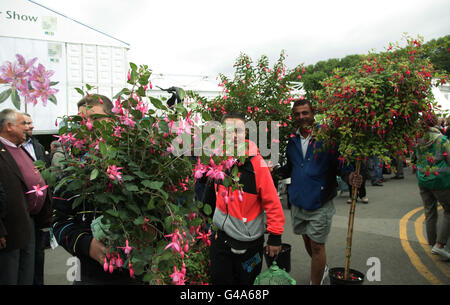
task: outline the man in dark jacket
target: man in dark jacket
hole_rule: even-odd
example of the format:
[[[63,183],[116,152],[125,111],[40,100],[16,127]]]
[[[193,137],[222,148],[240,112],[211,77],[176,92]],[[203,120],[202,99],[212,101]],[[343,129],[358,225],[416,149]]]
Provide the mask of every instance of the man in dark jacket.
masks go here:
[[[0,221],[0,284],[15,284],[29,285],[33,284],[35,260],[35,228],[39,229],[50,225],[51,215],[50,197],[45,186],[45,182],[36,170],[31,157],[26,151],[19,147],[26,139],[25,133],[27,126],[23,115],[11,109],[6,109],[0,112],[0,183],[4,188],[6,204],[1,214]]]
[[[6,212],[6,204],[5,193],[1,184],[0,185],[0,217],[3,217],[5,212]]]
[[[41,144],[37,138],[33,136],[34,125],[31,117],[28,113],[23,113],[27,125],[26,134],[26,140],[23,144],[23,146],[32,157],[33,157],[34,161],[40,160],[45,163],[46,167],[50,167],[50,159],[48,154],[46,154],[44,146]]]
[[[44,273],[45,253],[45,249],[49,243],[49,227],[41,229],[35,229],[35,239],[36,243],[35,250],[35,264],[34,285],[44,285]],[[31,116],[27,113],[23,113],[24,117],[27,126],[26,133],[26,141],[22,145],[23,147],[28,153],[32,158],[34,162],[38,160],[45,162],[46,167],[50,166],[50,162],[49,156],[45,153],[45,149],[43,145],[39,142],[37,138],[33,136],[34,125]]]
[[[58,191],[54,198],[53,232],[58,244],[80,260],[80,281],[75,281],[74,284],[85,285],[128,284],[136,284],[138,282],[130,277],[129,272],[125,270],[116,270],[111,274],[104,271],[103,266],[104,260],[106,256],[106,247],[102,242],[93,237],[91,228],[91,224],[96,218],[101,216],[103,211],[97,210],[91,201],[85,202],[79,205],[75,208],[72,208],[72,203],[80,195],[66,192],[63,199]],[[113,107],[112,103],[107,97],[100,95],[94,95],[83,98],[78,104],[79,114],[83,114],[86,119],[94,120],[94,115],[105,115],[110,114]]]
[[[340,175],[350,185],[359,187],[362,182],[362,177],[353,173],[342,175],[349,170],[339,165],[337,154],[329,150],[323,149],[324,144],[312,138],[312,130],[315,124],[313,107],[308,100],[301,99],[294,102],[292,110],[292,116],[297,129],[295,136],[290,139],[286,151],[288,164],[279,170],[283,178],[291,177],[291,183],[288,188],[289,198],[291,205],[291,215],[294,233],[302,236],[306,250],[311,257],[311,284],[316,285],[322,284],[328,273],[326,262],[325,244],[329,234],[335,210],[333,199],[337,194],[336,185],[337,187],[336,176]]]

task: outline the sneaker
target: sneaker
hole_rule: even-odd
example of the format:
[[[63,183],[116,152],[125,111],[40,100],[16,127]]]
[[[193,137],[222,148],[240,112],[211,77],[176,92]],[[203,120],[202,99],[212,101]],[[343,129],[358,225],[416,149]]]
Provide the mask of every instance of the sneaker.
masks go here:
[[[436,254],[439,255],[447,260],[450,260],[450,253],[443,248],[439,248],[434,245],[431,251],[432,254]]]
[[[329,274],[329,270],[328,265],[325,265],[325,266],[322,279],[320,283],[320,285],[323,285],[324,281],[328,276]]]
[[[366,204],[369,203],[368,197],[365,197],[361,198],[362,203]]]
[[[325,265],[325,266],[322,279],[320,283],[320,285],[323,285],[324,281],[328,276],[329,274],[329,270],[328,265]],[[310,280],[310,285],[312,285],[312,283]]]
[[[348,199],[347,202],[349,204],[351,204],[352,203],[352,199]]]

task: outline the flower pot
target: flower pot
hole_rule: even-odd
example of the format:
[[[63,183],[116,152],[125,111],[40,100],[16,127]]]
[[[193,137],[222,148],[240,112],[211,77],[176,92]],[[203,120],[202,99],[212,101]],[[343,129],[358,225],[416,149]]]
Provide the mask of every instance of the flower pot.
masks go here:
[[[362,285],[364,280],[364,274],[356,270],[352,269],[349,270],[350,273],[348,281],[344,279],[345,269],[344,267],[338,267],[334,268],[331,268],[329,271],[330,284],[333,285]]]
[[[278,255],[274,257],[270,257],[269,255],[265,254],[264,255],[267,266],[269,268],[271,267],[274,260],[276,261],[277,265],[280,269],[284,269],[286,272],[290,272],[291,266],[291,254],[290,256],[291,249],[291,245],[287,244],[282,244],[282,248],[280,253]]]

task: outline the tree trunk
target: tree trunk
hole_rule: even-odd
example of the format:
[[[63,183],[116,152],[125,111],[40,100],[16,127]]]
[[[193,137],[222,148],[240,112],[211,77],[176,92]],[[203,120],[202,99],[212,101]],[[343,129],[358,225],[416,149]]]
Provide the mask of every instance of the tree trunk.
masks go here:
[[[345,268],[344,279],[348,281],[349,275],[350,263],[351,253],[352,239],[353,231],[354,217],[356,205],[358,190],[358,188],[354,187],[352,187],[352,200],[349,214],[348,227],[347,239],[346,258]],[[355,174],[359,176],[361,164],[361,160],[357,160]]]

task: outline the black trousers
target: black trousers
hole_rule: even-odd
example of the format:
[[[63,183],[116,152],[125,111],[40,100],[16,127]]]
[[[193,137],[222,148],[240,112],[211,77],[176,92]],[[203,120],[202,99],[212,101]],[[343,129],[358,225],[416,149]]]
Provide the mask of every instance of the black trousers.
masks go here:
[[[219,235],[217,239],[213,238],[211,240],[210,255],[210,263],[211,281],[213,285],[253,285],[256,277],[260,274],[262,267],[264,244],[264,240],[260,243],[251,245],[244,254],[236,254],[232,252],[228,241],[223,237]]]

